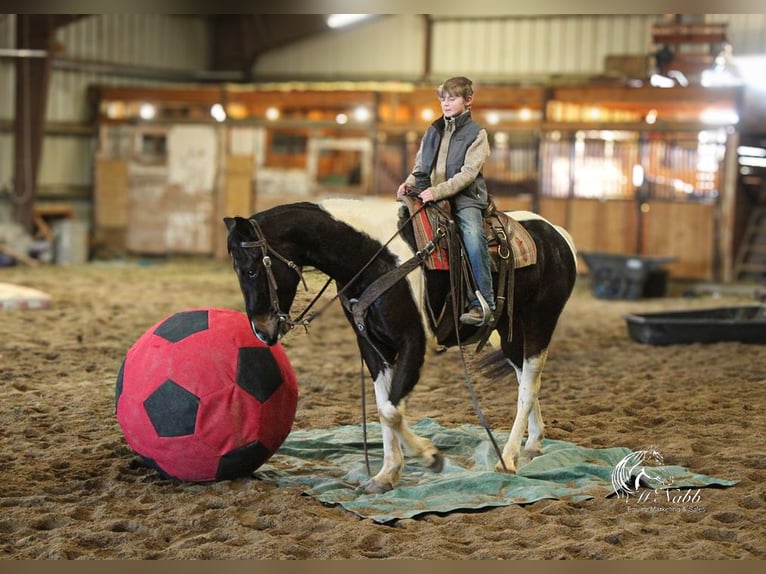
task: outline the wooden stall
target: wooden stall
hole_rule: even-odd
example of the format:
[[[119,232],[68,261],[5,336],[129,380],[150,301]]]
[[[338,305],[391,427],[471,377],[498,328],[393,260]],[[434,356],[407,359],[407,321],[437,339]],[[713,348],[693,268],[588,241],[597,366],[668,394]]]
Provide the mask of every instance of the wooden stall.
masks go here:
[[[106,246],[136,253],[184,253],[224,257],[222,215],[246,214],[285,202],[334,196],[392,195],[409,170],[423,132],[440,111],[431,85],[362,82],[357,84],[279,85],[227,88],[201,86],[184,89],[93,87],[100,128],[95,197],[95,235]],[[733,258],[735,221],[720,217],[722,209],[731,212],[736,200],[731,177],[726,171],[732,129],[709,127],[699,117],[708,105],[736,111],[742,94],[734,87],[707,92],[701,88],[661,89],[648,86],[634,87],[604,79],[575,85],[535,86],[482,85],[482,97],[472,113],[488,130],[493,152],[485,173],[498,208],[532,210],[569,229],[580,249],[678,258],[670,268],[672,276],[708,280],[724,278]],[[210,117],[210,107],[223,101],[226,119],[219,123]],[[151,120],[138,116],[145,102],[152,102],[156,112]],[[641,167],[642,182],[635,182],[636,167]]]

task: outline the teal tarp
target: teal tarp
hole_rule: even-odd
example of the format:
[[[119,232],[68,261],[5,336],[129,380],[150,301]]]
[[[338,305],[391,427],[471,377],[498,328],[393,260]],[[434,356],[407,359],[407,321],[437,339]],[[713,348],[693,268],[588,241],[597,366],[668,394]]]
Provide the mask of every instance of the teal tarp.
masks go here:
[[[256,477],[282,485],[301,485],[306,494],[330,505],[340,505],[358,516],[382,523],[432,512],[444,513],[452,511],[531,503],[543,499],[562,499],[577,501],[612,494],[611,475],[616,464],[632,451],[625,447],[597,449],[581,447],[568,442],[546,439],[543,444],[543,454],[522,465],[515,475],[493,471],[497,456],[485,430],[479,426],[465,425],[451,429],[444,428],[432,419],[423,419],[412,425],[413,431],[432,440],[445,456],[444,472],[432,473],[423,469],[415,459],[408,458],[400,484],[394,490],[381,494],[364,494],[364,484],[369,480],[365,464],[362,426],[342,426],[330,429],[294,430],[274,456],[256,471]],[[673,477],[673,488],[716,486],[732,486],[736,481],[713,478],[693,473],[681,467],[665,466],[662,473]],[[382,448],[380,424],[367,425],[368,454],[373,475],[382,465]],[[495,439],[501,448],[508,436],[495,433]]]

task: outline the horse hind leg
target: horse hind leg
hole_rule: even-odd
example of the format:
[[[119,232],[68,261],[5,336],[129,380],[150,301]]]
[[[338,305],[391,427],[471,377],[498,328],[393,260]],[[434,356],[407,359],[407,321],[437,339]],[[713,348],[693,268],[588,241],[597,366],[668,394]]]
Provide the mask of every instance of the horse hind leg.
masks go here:
[[[524,358],[522,369],[517,369],[518,389],[517,410],[509,437],[502,451],[502,462],[498,461],[495,468],[499,471],[515,472],[518,466],[522,440],[528,428],[529,436],[525,445],[525,452],[530,456],[535,456],[541,452],[544,429],[538,398],[541,382],[541,375],[547,356],[547,349],[543,349],[538,355]]]

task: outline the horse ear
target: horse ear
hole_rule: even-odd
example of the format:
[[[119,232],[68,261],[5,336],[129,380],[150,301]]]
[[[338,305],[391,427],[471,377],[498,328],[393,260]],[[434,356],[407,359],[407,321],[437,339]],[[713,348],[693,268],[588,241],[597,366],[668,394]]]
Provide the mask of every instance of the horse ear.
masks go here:
[[[234,228],[236,224],[236,220],[234,218],[228,217],[224,217],[223,220],[226,226],[228,231],[231,232]]]

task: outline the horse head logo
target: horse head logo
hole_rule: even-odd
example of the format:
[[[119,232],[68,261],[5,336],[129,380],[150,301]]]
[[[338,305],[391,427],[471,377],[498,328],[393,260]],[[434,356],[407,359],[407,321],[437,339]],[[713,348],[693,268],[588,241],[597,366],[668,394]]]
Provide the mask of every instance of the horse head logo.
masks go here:
[[[614,492],[620,497],[624,495],[626,498],[636,493],[642,484],[651,488],[669,487],[673,483],[673,479],[662,473],[660,468],[665,464],[660,452],[653,446],[643,450],[635,451],[624,457],[615,467],[611,476],[611,481]]]

